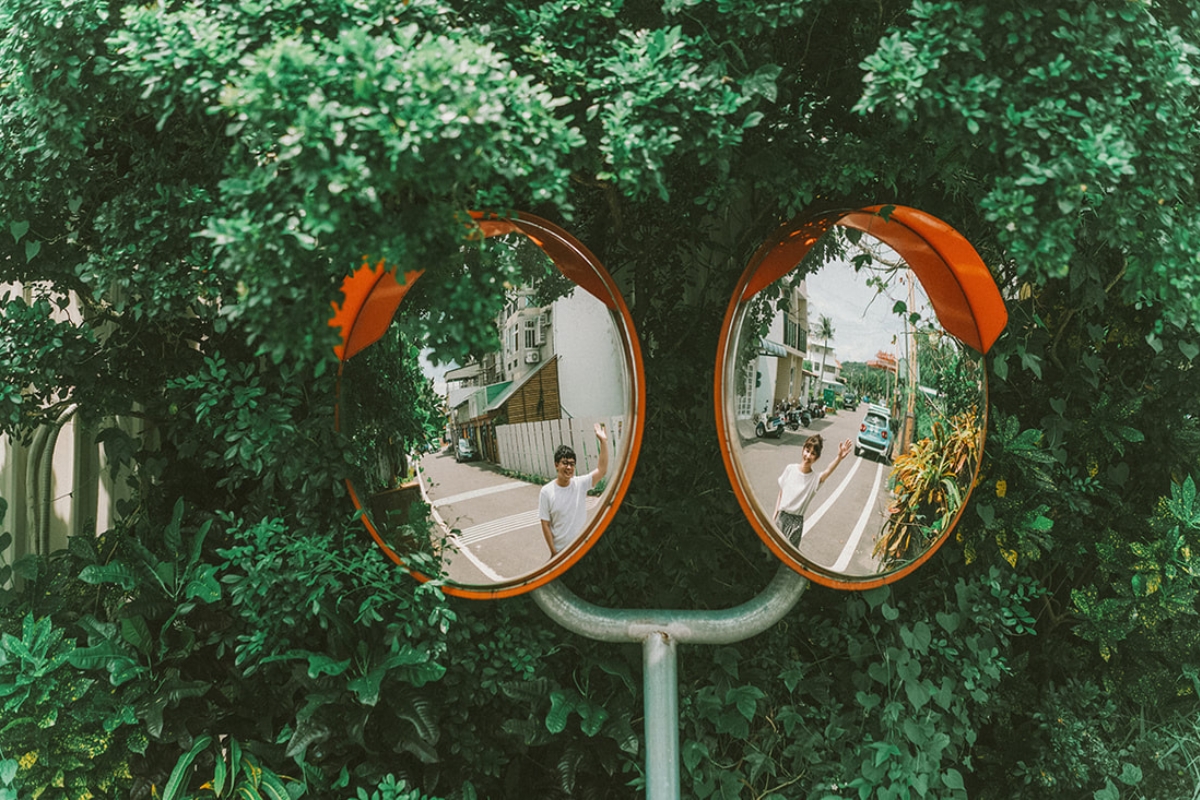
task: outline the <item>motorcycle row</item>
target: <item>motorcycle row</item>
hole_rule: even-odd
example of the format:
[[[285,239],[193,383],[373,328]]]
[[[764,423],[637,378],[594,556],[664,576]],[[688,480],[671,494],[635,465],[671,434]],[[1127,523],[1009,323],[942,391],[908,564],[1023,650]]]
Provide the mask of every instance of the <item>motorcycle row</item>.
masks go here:
[[[824,403],[814,398],[805,403],[798,401],[789,404],[783,401],[777,401],[773,412],[760,414],[755,431],[757,437],[769,436],[773,438],[781,437],[784,429],[795,431],[802,427],[808,427],[814,419],[824,417],[826,413]]]

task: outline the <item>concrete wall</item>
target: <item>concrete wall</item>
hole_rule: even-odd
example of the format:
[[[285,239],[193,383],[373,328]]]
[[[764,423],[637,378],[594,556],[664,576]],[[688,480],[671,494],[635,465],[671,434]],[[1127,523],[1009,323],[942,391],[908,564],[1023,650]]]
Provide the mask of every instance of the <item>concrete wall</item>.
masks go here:
[[[576,474],[583,474],[596,467],[599,452],[594,426],[597,422],[604,424],[608,435],[610,476],[614,473],[628,434],[625,416],[617,416],[564,419],[495,426],[501,467],[528,475],[539,476],[545,481],[553,480],[556,474],[553,462],[553,452],[560,444],[566,444],[576,452],[577,464]]]

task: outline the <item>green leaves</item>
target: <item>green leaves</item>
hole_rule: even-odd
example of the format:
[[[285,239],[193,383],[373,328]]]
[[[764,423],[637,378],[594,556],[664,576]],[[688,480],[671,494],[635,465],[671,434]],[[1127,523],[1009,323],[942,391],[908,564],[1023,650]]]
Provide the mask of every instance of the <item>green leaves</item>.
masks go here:
[[[14,242],[19,244],[21,240],[29,230],[30,223],[26,221],[12,221],[9,226]],[[26,262],[32,261],[35,256],[39,253],[42,245],[41,241],[31,239],[25,243],[24,248]]]
[[[858,111],[889,117],[901,126],[944,140],[945,125],[957,130],[964,146],[944,170],[991,168],[997,159],[1009,159],[1012,170],[1001,170],[983,191],[980,205],[997,231],[999,242],[1020,270],[1035,272],[1034,281],[1065,274],[1088,215],[1093,214],[1105,240],[1124,249],[1130,274],[1150,275],[1167,262],[1188,263],[1192,258],[1180,245],[1191,236],[1178,229],[1174,213],[1160,213],[1164,206],[1193,194],[1194,148],[1183,143],[1189,138],[1185,97],[1196,94],[1194,44],[1183,41],[1173,26],[1137,5],[1021,10],[987,4],[925,3],[912,21],[898,25],[862,63],[868,72]],[[1129,221],[1144,212],[1154,218],[1161,236],[1135,230]],[[1163,301],[1194,314],[1195,307],[1190,297],[1159,295]],[[1132,104],[1141,104],[1141,113],[1122,113]]]
[[[550,693],[550,709],[545,722],[547,730],[554,735],[565,731],[571,713],[577,713],[580,718],[580,728],[586,736],[593,737],[598,734],[609,716],[609,712],[602,706],[597,704],[573,690],[556,690]]]
[[[24,797],[42,793],[52,786],[72,794],[112,788],[119,774],[128,774],[129,759],[138,739],[128,727],[134,720],[101,682],[81,674],[72,667],[77,649],[49,617],[36,618],[27,613],[20,622],[20,634],[0,633],[0,731],[0,750],[17,758],[0,761],[0,796]]]
[[[204,521],[192,536],[185,553],[181,529],[185,508],[180,498],[175,504],[171,520],[164,528],[162,534],[169,557],[160,560],[152,551],[138,543],[130,542],[136,556],[131,563],[113,562],[105,565],[93,564],[83,568],[79,579],[92,584],[114,583],[126,590],[154,588],[171,601],[198,600],[205,603],[220,600],[221,590],[215,578],[216,567],[200,563],[204,540],[211,525],[211,520]]]
[[[66,660],[5,698],[29,691],[2,753],[39,736],[39,763],[15,773],[25,794],[55,782],[128,797],[128,752],[144,753],[131,772],[163,780],[201,732],[214,738],[180,773],[181,796],[210,778],[218,796],[261,769],[295,771],[311,795],[418,796],[388,771],[449,794],[618,795],[639,767],[637,655],[560,635],[527,603],[463,607],[405,579],[345,522],[346,443],[334,434],[329,305],[341,277],[364,257],[428,271],[405,305],[407,331],[386,349],[388,393],[363,410],[362,453],[405,451],[442,425],[410,351],[428,346],[456,360],[492,335],[488,321],[512,271],[465,244],[464,208],[529,209],[568,224],[612,271],[630,303],[647,359],[648,426],[637,477],[607,536],[571,574],[580,595],[613,605],[731,607],[767,583],[772,562],[756,553],[710,437],[712,352],[734,280],[771,228],[809,203],[904,202],[940,216],[969,236],[999,280],[1013,321],[993,353],[991,428],[983,473],[951,543],[918,574],[863,598],[810,592],[797,615],[753,642],[689,655],[681,669],[682,754],[691,796],[923,796],[1017,792],[1032,798],[1107,792],[1136,761],[1146,797],[1180,795],[1157,725],[1194,716],[1179,665],[1194,659],[1195,425],[1196,275],[1196,23],[1187,4],[923,2],[871,10],[827,0],[513,3],[225,2],[127,7],[4,0],[0,67],[0,280],[23,283],[0,304],[0,428],[28,433],[78,402],[80,453],[92,423],[118,416],[102,439],[123,516],[96,540],[78,536],[69,553],[26,562],[30,589],[0,607],[3,631],[22,642],[24,603],[53,608]],[[53,749],[77,715],[99,739]],[[74,755],[105,745],[95,762]]]
[[[742,129],[754,127],[761,116],[738,122],[739,111],[757,94],[774,100],[775,81],[781,70],[777,65],[765,65],[746,78],[742,93],[736,92],[727,79],[725,60],[707,58],[700,39],[686,35],[680,26],[660,29],[625,32],[614,42],[613,53],[598,64],[596,74],[588,80],[587,90],[595,99],[588,113],[600,123],[602,133],[598,143],[604,166],[596,176],[601,180],[612,180],[623,194],[638,201],[657,196],[660,201],[671,199],[671,188],[665,173],[677,153],[690,152],[702,165],[727,158],[727,153],[742,142]]]
[[[1192,476],[1188,475],[1182,483],[1174,483],[1171,487],[1171,495],[1167,505],[1167,510],[1179,523],[1183,529],[1200,529],[1200,505],[1196,504],[1197,492],[1196,484]]]
[[[186,797],[238,798],[238,800],[291,800],[298,795],[289,792],[283,778],[262,764],[256,755],[243,749],[237,739],[230,737],[213,748],[213,774],[211,779],[203,782],[199,794],[194,794],[185,787],[196,782],[194,763],[199,755],[212,746],[212,737],[205,735],[195,739],[190,749],[179,757],[162,792],[163,800],[181,800]]]

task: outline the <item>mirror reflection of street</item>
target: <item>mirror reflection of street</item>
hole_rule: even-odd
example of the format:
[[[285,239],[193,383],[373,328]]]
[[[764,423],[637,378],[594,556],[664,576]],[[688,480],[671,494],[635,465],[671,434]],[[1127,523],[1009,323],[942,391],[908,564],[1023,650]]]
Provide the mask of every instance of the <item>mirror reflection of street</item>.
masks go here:
[[[362,502],[369,530],[398,562],[406,552],[431,552],[438,563],[422,568],[454,589],[506,592],[538,579],[573,561],[569,554],[588,549],[622,494],[614,489],[627,482],[638,425],[634,394],[641,381],[628,313],[603,269],[564,233],[525,215],[519,223],[496,220],[480,243],[464,249],[464,269],[472,270],[486,257],[513,270],[500,304],[485,324],[495,324],[496,337],[482,352],[465,353],[464,363],[435,363],[428,357],[435,349],[392,328],[361,355],[345,361],[339,379],[339,428],[355,440],[351,486]],[[573,450],[572,467],[596,484],[585,487],[577,478],[570,503],[558,491],[547,508],[549,537],[539,516],[539,493],[558,473],[554,452],[563,445]],[[393,414],[387,390],[412,384],[427,414],[409,419]],[[552,261],[542,243],[550,242],[563,263]],[[426,518],[413,517],[414,509],[428,509]],[[435,435],[439,450],[428,452]]]
[[[893,573],[927,554],[953,524],[979,464],[981,438],[978,420],[985,390],[979,360],[945,334],[916,275],[890,251],[876,249],[868,266],[839,262],[796,265],[743,307],[734,346],[726,359],[729,392],[723,414],[734,460],[739,463],[741,487],[759,509],[755,516],[773,542],[796,557],[798,563],[853,580],[868,580]],[[837,454],[838,445],[849,440],[853,451],[819,487],[807,506],[784,515],[774,514],[784,468],[802,463],[804,441],[816,433],[824,439],[824,455],[811,468],[822,474]],[[793,506],[805,495],[792,470],[788,490]],[[802,516],[804,534],[797,547],[790,537]]]
[[[874,575],[880,571],[878,560],[872,553],[876,537],[886,519],[890,496],[886,484],[891,467],[876,457],[850,454],[824,484],[808,508],[799,553],[806,560],[825,569],[846,575],[861,576]],[[742,437],[741,466],[756,497],[773,501],[778,492],[778,477],[789,463],[798,463],[804,442],[810,435],[819,434],[826,440],[824,460],[836,456],[836,443],[857,436],[861,413],[844,410],[811,422],[810,427],[784,431],[779,439]],[[825,466],[819,461],[815,468],[819,471]]]

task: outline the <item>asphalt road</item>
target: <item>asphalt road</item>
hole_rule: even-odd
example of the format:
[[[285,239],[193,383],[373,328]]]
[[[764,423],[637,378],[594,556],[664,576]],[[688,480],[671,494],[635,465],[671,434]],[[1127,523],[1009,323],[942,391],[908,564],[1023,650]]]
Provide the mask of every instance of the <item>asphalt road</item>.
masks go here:
[[[855,456],[852,450],[818,491],[808,510],[798,555],[808,562],[847,576],[864,576],[878,573],[878,560],[870,553],[884,522],[890,497],[887,487],[891,464],[871,455]],[[740,457],[749,485],[746,489],[754,495],[766,515],[772,514],[778,493],[778,478],[787,464],[799,462],[802,445],[809,436],[819,433],[823,439],[823,454],[813,467],[822,472],[836,456],[838,444],[846,439],[855,440],[867,408],[861,404],[857,410],[844,410],[813,421],[809,427],[793,432],[786,429],[780,439],[742,439]]]

